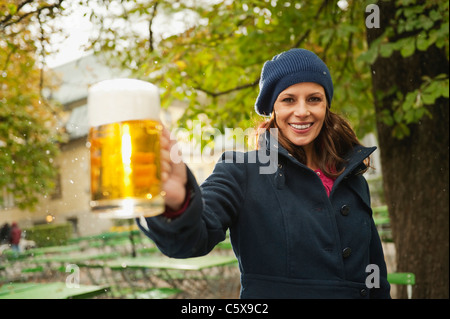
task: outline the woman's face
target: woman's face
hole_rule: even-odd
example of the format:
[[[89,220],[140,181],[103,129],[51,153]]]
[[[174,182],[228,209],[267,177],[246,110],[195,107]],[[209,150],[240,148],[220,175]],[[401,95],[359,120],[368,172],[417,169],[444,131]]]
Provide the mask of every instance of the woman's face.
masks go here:
[[[292,85],[280,93],[274,104],[274,109],[276,121],[278,127],[286,138],[294,144],[300,146],[304,147],[305,151],[312,148],[313,142],[319,134],[322,128],[324,122],[327,106],[324,88],[320,84],[309,82],[305,82]]]

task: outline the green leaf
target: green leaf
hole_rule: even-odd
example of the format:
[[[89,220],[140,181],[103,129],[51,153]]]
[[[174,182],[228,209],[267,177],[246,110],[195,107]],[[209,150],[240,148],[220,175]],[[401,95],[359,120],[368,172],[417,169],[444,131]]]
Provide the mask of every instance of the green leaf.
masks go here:
[[[438,80],[437,77],[432,80],[429,83],[423,90],[423,95],[422,99],[423,99],[425,105],[430,105],[434,104],[436,99],[442,97],[440,96],[448,97],[449,93],[448,92],[448,79],[442,80]]]
[[[402,139],[410,135],[410,130],[408,126],[406,124],[402,123],[398,123],[393,127],[392,132],[392,136],[398,139]]]
[[[390,43],[383,43],[380,47],[380,55],[385,58],[387,58],[391,56],[394,50],[395,46],[394,44]]]
[[[410,92],[406,95],[404,102],[402,104],[402,109],[403,111],[407,111],[414,107],[415,103],[416,104],[418,93],[417,89],[416,91]]]
[[[441,87],[441,95],[446,98],[449,98],[449,80],[448,78],[444,81],[443,81],[440,83]]]
[[[380,119],[380,121],[389,126],[395,125],[394,124],[394,120],[390,113],[390,111],[386,109],[384,109],[379,113]]]
[[[430,45],[431,44],[433,43],[433,39],[430,39],[427,35],[425,31],[423,31],[417,36],[417,40],[416,45],[418,50],[425,51],[427,50]]]
[[[416,49],[414,38],[410,37],[412,38],[407,38],[407,41],[402,41],[403,46],[402,47],[400,51],[401,55],[405,58],[411,56],[415,51],[415,47]]]
[[[359,57],[358,58],[359,61],[365,62],[369,64],[373,64],[376,60],[378,56],[381,45],[381,38],[377,38],[379,39],[374,40],[371,45],[369,49],[365,52],[361,53]]]
[[[14,15],[17,11],[17,6],[13,4],[9,3],[7,4],[8,10],[10,15]]]

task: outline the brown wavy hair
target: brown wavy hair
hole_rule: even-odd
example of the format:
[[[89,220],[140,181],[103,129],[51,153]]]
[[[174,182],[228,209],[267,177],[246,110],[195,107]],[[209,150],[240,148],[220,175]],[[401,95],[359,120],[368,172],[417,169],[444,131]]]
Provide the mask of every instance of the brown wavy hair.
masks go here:
[[[317,164],[324,174],[331,178],[336,178],[344,171],[346,162],[344,156],[356,146],[361,144],[349,123],[341,116],[333,112],[327,107],[324,123],[320,133],[314,141],[314,149],[317,160]],[[278,130],[278,140],[281,145],[302,164],[306,165],[306,155],[302,147],[296,145],[290,141],[283,135],[281,130]],[[279,129],[276,122],[275,112],[273,112],[271,118],[267,121],[265,121],[258,126],[258,133],[261,134],[271,128],[275,128]],[[367,167],[362,173],[366,171],[370,165],[370,158],[367,158],[365,162]]]

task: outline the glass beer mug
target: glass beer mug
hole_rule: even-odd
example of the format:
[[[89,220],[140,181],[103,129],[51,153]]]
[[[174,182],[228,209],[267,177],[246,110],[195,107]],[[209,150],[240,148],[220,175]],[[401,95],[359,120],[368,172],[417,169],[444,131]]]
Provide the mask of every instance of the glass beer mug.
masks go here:
[[[91,197],[90,205],[92,212],[97,213],[99,217],[114,218],[125,218],[146,217],[158,215],[164,211],[164,202],[161,189],[160,138],[162,127],[160,120],[160,102],[158,88],[151,83],[132,79],[114,79],[100,82],[94,85],[89,89],[88,100],[88,115],[90,128],[88,140],[90,151]]]

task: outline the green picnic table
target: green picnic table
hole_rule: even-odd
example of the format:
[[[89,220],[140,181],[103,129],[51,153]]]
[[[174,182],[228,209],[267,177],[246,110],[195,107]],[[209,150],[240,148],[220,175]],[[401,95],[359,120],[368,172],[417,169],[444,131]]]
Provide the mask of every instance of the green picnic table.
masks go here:
[[[76,287],[69,287],[65,282],[54,282],[50,283],[11,283],[0,286],[0,299],[78,299],[91,298],[106,293],[110,287],[106,286],[102,286],[80,285]]]
[[[161,255],[144,257],[128,258],[119,258],[105,263],[105,266],[109,268],[113,271],[119,271],[132,290],[136,282],[130,278],[130,273],[141,271],[146,281],[155,289],[161,279],[166,282],[173,288],[182,291],[196,291],[197,295],[206,292],[211,292],[213,295],[219,293],[218,289],[215,289],[219,282],[224,284],[230,276],[236,277],[237,272],[229,272],[230,268],[236,270],[237,268],[237,260],[234,256],[220,255],[209,255],[194,258],[180,259],[171,258]],[[156,276],[160,280],[154,280]]]
[[[133,268],[138,269],[144,268],[145,269],[160,269],[183,270],[200,270],[208,268],[232,265],[237,264],[237,260],[234,256],[216,255],[209,255],[200,257],[183,259],[169,258],[169,257],[158,255],[160,256],[156,256],[129,258],[119,258],[105,264],[110,268],[115,269]]]
[[[27,251],[28,254],[31,254],[35,256],[46,254],[55,254],[66,253],[80,250],[80,246],[78,245],[62,245],[60,246],[50,246],[46,247],[32,248],[28,250]]]
[[[64,263],[69,264],[67,263],[75,264],[82,263],[88,261],[103,260],[108,259],[115,258],[119,256],[119,254],[115,252],[111,252],[113,253],[93,254],[80,253],[69,255],[55,255],[47,257],[37,257],[33,259],[33,262],[37,264],[48,263],[52,263],[52,262],[64,264]]]
[[[56,254],[62,254],[69,253],[75,251],[80,251],[80,245],[63,245],[61,246],[53,246],[34,248],[29,249],[18,253],[11,250],[5,250],[4,254],[7,260],[14,261],[23,261],[33,257],[42,256],[46,256]]]
[[[81,253],[69,254],[49,255],[36,257],[28,259],[26,265],[22,265],[20,272],[23,274],[27,274],[27,277],[32,276],[36,279],[42,277],[44,277],[50,273],[56,271],[57,274],[61,275],[61,274],[69,271],[66,267],[70,265],[87,268],[89,278],[92,278],[89,268],[95,268],[90,266],[91,263],[97,265],[107,260],[113,259],[119,257],[119,253],[114,252],[110,253],[92,254]],[[94,285],[98,283],[93,280],[90,280]]]

